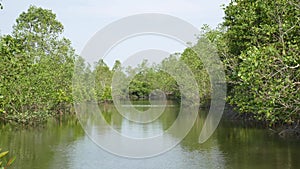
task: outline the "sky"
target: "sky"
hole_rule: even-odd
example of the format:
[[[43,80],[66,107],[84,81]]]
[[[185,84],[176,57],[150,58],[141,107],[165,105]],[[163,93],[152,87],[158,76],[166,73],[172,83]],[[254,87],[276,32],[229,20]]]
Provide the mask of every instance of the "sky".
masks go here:
[[[2,35],[11,33],[12,27],[20,13],[27,10],[31,4],[46,9],[50,9],[57,15],[57,19],[64,25],[64,31],[63,36],[71,40],[73,46],[78,54],[80,54],[86,44],[93,35],[102,28],[124,17],[136,14],[147,13],[158,13],[171,15],[184,20],[199,28],[204,24],[208,24],[212,27],[216,27],[223,19],[224,13],[221,6],[223,4],[228,4],[230,0],[153,0],[71,0],[0,0],[5,8],[0,11],[0,32]],[[112,58],[107,60],[108,64],[112,65],[114,60],[118,59],[122,61],[125,57],[143,49],[147,46],[147,47],[164,49],[170,53],[181,52],[185,47],[184,45],[173,42],[169,39],[149,35],[144,37],[138,37],[134,39],[130,39],[114,48],[107,56],[107,58]]]

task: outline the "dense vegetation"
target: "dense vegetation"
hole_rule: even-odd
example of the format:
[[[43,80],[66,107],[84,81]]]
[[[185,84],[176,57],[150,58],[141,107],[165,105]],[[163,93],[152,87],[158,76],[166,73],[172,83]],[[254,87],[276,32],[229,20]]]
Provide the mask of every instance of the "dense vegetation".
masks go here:
[[[65,38],[59,37],[63,31],[63,26],[60,22],[56,20],[56,15],[49,10],[31,6],[27,12],[23,12],[16,21],[16,23],[13,27],[13,31],[11,35],[5,35],[0,38],[0,68],[1,72],[0,81],[0,117],[2,120],[21,123],[29,123],[41,121],[52,115],[68,111],[72,102],[71,87],[71,82],[73,71],[75,55],[71,46],[71,42]]]
[[[183,96],[180,92],[180,85],[177,83],[176,78],[184,78],[182,74],[182,67],[179,62],[192,66],[193,63],[195,67],[190,70],[195,74],[202,78],[197,80],[201,83],[205,83],[206,90],[204,90],[203,85],[198,89],[201,96],[206,96],[210,88],[208,76],[204,70],[204,68],[200,59],[192,49],[188,48],[182,55],[175,54],[163,60],[160,64],[150,63],[146,60],[134,67],[130,66],[123,67],[118,59],[111,70],[102,59],[96,63],[92,69],[85,65],[83,60],[78,60],[76,63],[76,71],[81,72],[76,74],[82,75],[74,80],[74,93],[75,101],[84,100],[101,102],[104,101],[112,101],[113,96],[118,99],[124,99],[128,98],[133,100],[140,99],[148,99],[151,94],[154,97],[163,91],[168,99],[179,99]],[[190,84],[189,88],[196,88],[195,84]],[[173,75],[166,73],[171,71]]]
[[[250,0],[233,0],[225,9],[225,20],[223,24],[226,28],[223,39],[226,44],[226,49],[221,51],[226,52],[224,57],[227,67],[228,81],[231,87],[229,94],[229,99],[230,103],[236,106],[241,113],[253,113],[256,119],[266,121],[270,124],[287,124],[297,123],[300,118],[300,34],[300,1],[296,0],[276,0],[270,1],[258,0],[254,1]]]
[[[217,48],[220,57],[225,67],[228,89],[228,102],[241,113],[251,114],[258,120],[264,121],[271,125],[290,124],[296,124],[300,118],[300,7],[299,0],[276,0],[272,1],[256,0],[232,0],[230,4],[224,8],[225,13],[224,22],[216,29],[211,29],[207,26],[203,26],[203,32],[199,37],[199,43],[186,49],[182,54],[175,54],[165,59],[160,64],[150,64],[146,60],[136,67],[123,67],[120,61],[116,61],[114,67],[110,68],[101,60],[93,65],[86,65],[84,60],[74,53],[70,41],[62,37],[63,26],[51,11],[31,6],[28,11],[21,14],[15,24],[11,35],[2,35],[0,43],[0,68],[1,72],[0,91],[0,119],[8,121],[15,121],[21,123],[25,123],[42,120],[53,114],[62,114],[70,111],[71,103],[83,99],[93,101],[111,101],[114,96],[125,96],[134,99],[145,99],[154,91],[163,91],[169,98],[176,99],[183,97],[180,92],[180,88],[174,76],[169,75],[165,70],[180,71],[181,67],[179,62],[184,62],[191,70],[198,84],[199,97],[209,99],[212,91],[210,81],[202,60],[197,55],[201,49],[201,40],[206,39]],[[112,81],[115,74],[125,81],[129,81],[128,87],[117,83],[118,91],[112,94]],[[82,72],[81,76],[73,81],[72,89],[72,73],[74,72]],[[83,89],[79,84],[85,84]]]

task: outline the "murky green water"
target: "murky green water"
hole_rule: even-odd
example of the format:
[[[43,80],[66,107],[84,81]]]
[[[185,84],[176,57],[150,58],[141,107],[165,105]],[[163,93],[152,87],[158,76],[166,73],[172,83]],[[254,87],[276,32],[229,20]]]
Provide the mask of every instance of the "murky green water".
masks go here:
[[[205,144],[199,144],[198,139],[204,120],[202,117],[205,111],[200,111],[200,117],[198,117],[194,126],[188,135],[181,143],[171,150],[161,155],[152,158],[142,159],[131,159],[119,157],[111,154],[101,149],[93,142],[88,137],[75,117],[66,117],[60,122],[56,120],[50,121],[43,128],[25,129],[16,128],[8,125],[0,125],[0,147],[6,150],[10,150],[10,154],[17,156],[16,162],[12,165],[17,169],[123,169],[215,169],[217,168],[224,169],[296,169],[300,168],[300,140],[287,140],[271,135],[267,130],[247,127],[229,122],[222,121],[213,136]],[[149,135],[166,129],[173,123],[177,116],[178,107],[174,106],[166,107],[166,111],[162,114],[158,120],[146,128],[130,133],[130,129],[131,125],[118,114],[112,105],[106,105],[102,110],[106,121],[120,131],[134,136]]]

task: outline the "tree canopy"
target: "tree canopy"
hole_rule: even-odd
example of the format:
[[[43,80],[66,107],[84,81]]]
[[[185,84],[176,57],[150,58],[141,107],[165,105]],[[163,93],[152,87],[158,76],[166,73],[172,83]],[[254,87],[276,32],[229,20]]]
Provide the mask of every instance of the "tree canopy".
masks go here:
[[[279,123],[292,123],[299,119],[300,113],[300,84],[300,54],[299,50],[300,38],[300,8],[298,0],[280,0],[268,1],[258,0],[254,1],[250,0],[233,0],[225,9],[225,20],[223,24],[227,29],[224,35],[228,50],[227,56],[227,63],[236,63],[231,65],[231,73],[229,79],[234,85],[233,89],[231,90],[229,99],[232,104],[237,106],[240,112],[245,113],[252,113],[260,120],[267,120],[270,124]]]
[[[16,23],[13,27],[13,31],[12,35],[5,35],[1,37],[0,51],[1,57],[0,59],[1,75],[0,107],[1,117],[7,120],[24,122],[25,123],[41,119],[54,113],[62,113],[69,105],[72,101],[71,92],[71,82],[74,64],[75,55],[74,50],[71,46],[71,42],[68,39],[59,37],[63,31],[63,25],[56,19],[56,15],[52,13],[52,11],[33,6],[30,6],[28,10],[24,12],[17,18]]]

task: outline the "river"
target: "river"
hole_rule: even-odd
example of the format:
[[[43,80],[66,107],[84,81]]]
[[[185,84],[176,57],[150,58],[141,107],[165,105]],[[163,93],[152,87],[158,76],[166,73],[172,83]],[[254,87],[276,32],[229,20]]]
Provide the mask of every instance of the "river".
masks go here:
[[[16,161],[11,167],[17,169],[125,169],[232,169],[300,169],[300,140],[294,139],[284,139],[272,134],[266,129],[254,127],[250,127],[245,124],[227,121],[223,119],[215,132],[209,140],[203,144],[198,143],[198,138],[205,119],[201,114],[207,112],[206,110],[200,110],[199,114],[192,128],[186,137],[176,146],[170,150],[162,154],[149,158],[134,159],[130,158],[126,158],[114,155],[102,149],[90,139],[75,116],[64,117],[60,120],[49,120],[43,127],[30,127],[24,128],[1,124],[0,127],[0,147],[4,150],[9,150],[11,155],[16,155]],[[154,122],[150,123],[150,126],[132,130],[132,125],[117,112],[113,105],[109,104],[101,107],[103,118],[111,125],[124,134],[128,134],[136,137],[155,134],[168,128],[174,121],[178,114],[178,106],[170,106],[166,107],[164,113]],[[147,106],[135,106],[139,109],[148,110]],[[136,105],[145,105],[137,101]]]

